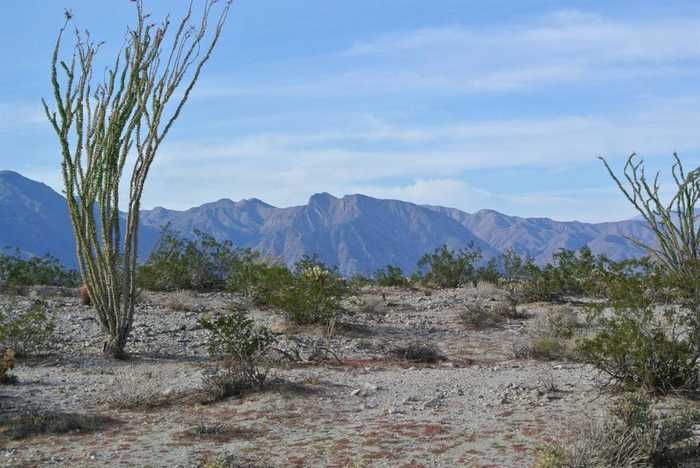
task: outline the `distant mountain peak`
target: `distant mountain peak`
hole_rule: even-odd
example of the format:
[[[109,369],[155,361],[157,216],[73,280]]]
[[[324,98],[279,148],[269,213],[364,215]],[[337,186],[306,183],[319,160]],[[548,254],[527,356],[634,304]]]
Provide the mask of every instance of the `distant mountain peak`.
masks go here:
[[[370,273],[389,264],[400,266],[407,273],[413,271],[420,256],[444,244],[454,248],[464,247],[472,242],[483,250],[485,259],[491,258],[511,247],[521,254],[529,254],[540,264],[551,261],[552,255],[562,248],[577,250],[586,244],[594,251],[618,259],[640,256],[643,252],[624,238],[631,236],[646,242],[653,242],[653,234],[637,220],[595,224],[555,221],[545,218],[522,218],[503,214],[493,210],[482,210],[471,214],[452,208],[422,205],[396,200],[379,199],[360,194],[344,195],[341,199],[325,192],[312,195],[307,205],[277,208],[256,198],[233,201],[227,198],[184,210],[172,210],[162,207],[141,211],[140,252],[142,258],[153,248],[163,225],[169,224],[182,235],[189,237],[197,230],[208,233],[220,241],[229,239],[235,246],[253,248],[264,254],[280,258],[291,264],[306,254],[318,254],[325,263],[338,266],[343,274]],[[68,265],[75,266],[74,241],[64,198],[46,185],[30,180],[13,171],[0,171],[0,247],[20,248],[24,252],[39,255],[49,252]]]

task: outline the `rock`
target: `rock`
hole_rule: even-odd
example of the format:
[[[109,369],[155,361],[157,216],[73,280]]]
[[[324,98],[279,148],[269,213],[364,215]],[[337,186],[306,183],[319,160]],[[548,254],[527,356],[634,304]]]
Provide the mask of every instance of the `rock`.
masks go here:
[[[288,320],[284,319],[277,319],[270,325],[270,330],[275,334],[284,334],[288,332],[290,328],[290,324]]]
[[[376,399],[370,399],[365,402],[365,408],[368,409],[374,409],[378,407],[378,403]]]

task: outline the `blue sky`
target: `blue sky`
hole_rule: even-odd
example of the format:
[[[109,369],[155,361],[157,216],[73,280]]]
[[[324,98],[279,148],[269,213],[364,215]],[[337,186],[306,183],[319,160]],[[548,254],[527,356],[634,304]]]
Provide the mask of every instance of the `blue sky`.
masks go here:
[[[144,206],[182,209],[222,198],[259,198],[277,206],[301,205],[315,192],[327,191],[337,196],[353,193],[455,207],[472,212],[485,207],[516,215],[587,221],[617,220],[634,215],[608,177],[596,156],[605,155],[618,168],[633,150],[643,156],[652,170],[669,168],[672,153],[677,150],[689,167],[700,163],[700,2],[586,1],[352,0],[240,0],[234,4],[222,39],[189,104],[157,158],[144,195]],[[58,145],[41,111],[40,97],[49,96],[48,69],[51,49],[66,6],[74,11],[74,24],[107,41],[101,57],[110,59],[120,46],[126,25],[133,20],[134,4],[127,0],[5,1],[0,43],[5,65],[0,69],[0,169],[11,169],[60,189]],[[159,20],[168,12],[177,18],[187,5],[184,1],[145,0],[146,7]]]

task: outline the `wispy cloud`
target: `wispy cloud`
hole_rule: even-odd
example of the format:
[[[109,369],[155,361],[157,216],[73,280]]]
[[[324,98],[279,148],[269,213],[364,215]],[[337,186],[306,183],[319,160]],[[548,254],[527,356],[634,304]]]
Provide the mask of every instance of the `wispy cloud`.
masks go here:
[[[675,150],[686,156],[700,148],[696,130],[700,124],[700,100],[691,97],[669,101],[646,101],[618,116],[572,116],[432,124],[401,124],[376,118],[359,120],[343,129],[329,128],[312,131],[260,133],[213,141],[172,142],[164,147],[152,179],[158,188],[147,192],[148,203],[155,204],[164,191],[180,199],[175,202],[179,207],[186,207],[224,196],[239,198],[255,196],[281,206],[303,204],[313,192],[327,191],[339,195],[356,192],[426,203],[443,204],[469,210],[490,207],[518,214],[596,219],[583,208],[607,197],[617,199],[610,191],[598,193],[591,199],[584,200],[575,192],[538,190],[542,177],[532,180],[532,189],[509,193],[507,186],[497,194],[479,187],[479,181],[470,179],[472,171],[485,169],[540,168],[550,171],[590,164],[601,154],[619,161],[632,151],[651,157],[668,156]],[[168,185],[179,185],[187,179],[191,188],[186,192],[167,190]],[[615,217],[615,212],[606,211],[609,217]]]
[[[29,125],[35,125],[45,123],[46,118],[40,104],[32,104],[24,102],[0,102],[0,130],[15,129],[22,126]]]
[[[436,93],[470,94],[488,92],[506,92],[527,88],[585,82],[590,83],[629,79],[649,79],[679,75],[697,75],[700,70],[700,29],[694,19],[673,17],[639,20],[612,19],[574,10],[565,10],[543,15],[535,21],[506,26],[494,24],[484,28],[467,27],[459,24],[391,33],[377,38],[357,42],[344,51],[299,61],[298,68],[286,61],[283,66],[296,72],[274,76],[274,66],[255,78],[255,83],[240,81],[219,85],[212,83],[199,91],[200,95],[340,95],[379,94],[426,90]]]

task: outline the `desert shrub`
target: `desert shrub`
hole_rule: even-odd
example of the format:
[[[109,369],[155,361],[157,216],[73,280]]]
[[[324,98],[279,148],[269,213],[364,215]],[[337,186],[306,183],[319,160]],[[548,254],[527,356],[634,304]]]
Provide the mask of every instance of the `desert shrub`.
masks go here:
[[[503,280],[507,283],[528,279],[530,275],[529,267],[534,264],[534,260],[531,256],[527,255],[524,257],[520,256],[513,248],[508,248],[501,256],[501,260],[503,275]]]
[[[603,467],[620,468],[632,466],[675,466],[689,455],[696,452],[692,439],[692,429],[699,419],[697,411],[684,407],[677,407],[664,416],[653,411],[651,402],[645,394],[631,393],[625,395],[613,404],[606,419],[598,422],[590,420],[580,424],[575,439],[565,444],[559,442],[540,448],[534,466],[538,468],[594,468]]]
[[[241,256],[250,255],[249,251],[234,248],[230,241],[219,242],[211,236],[198,230],[194,230],[194,239],[183,238],[168,225],[163,228],[160,239],[144,265],[139,268],[138,275],[138,281],[141,287],[155,291],[170,291],[184,289],[206,291],[223,289],[235,263]]]
[[[353,289],[349,283],[343,279],[337,270],[329,268],[316,258],[306,256],[296,263],[293,272],[282,265],[271,265],[249,261],[239,263],[229,278],[227,290],[244,294],[257,304],[277,307],[286,313],[291,322],[302,325],[331,323],[342,309],[341,301],[350,296]]]
[[[168,294],[164,301],[161,302],[161,304],[171,310],[176,311],[190,312],[198,310],[194,302],[195,298],[191,292],[187,290],[178,290]]]
[[[101,401],[113,409],[128,410],[140,409],[147,410],[166,406],[171,402],[173,397],[172,390],[157,372],[137,369],[132,366],[116,371],[112,379],[112,383],[101,397]]]
[[[7,304],[0,305],[0,347],[12,349],[19,356],[47,349],[55,327],[56,316],[49,312],[47,304],[42,301],[33,301],[29,307],[19,305],[13,301]]]
[[[578,347],[583,360],[593,365],[610,378],[611,383],[627,388],[642,388],[663,394],[675,391],[696,391],[698,383],[697,356],[695,345],[683,331],[675,311],[668,309],[662,318],[656,314],[653,305],[645,308],[614,308],[610,317],[599,317],[600,331],[593,336],[582,341]]]
[[[413,342],[405,346],[399,346],[391,350],[390,354],[400,359],[417,363],[435,363],[447,360],[447,357],[434,345],[417,342]]]
[[[358,290],[364,287],[370,286],[374,284],[374,278],[358,273],[352,275],[348,282],[349,285],[352,290]]]
[[[384,268],[378,269],[373,276],[374,283],[379,286],[388,287],[404,287],[410,285],[408,278],[405,277],[401,268],[397,266],[388,265]]]
[[[14,293],[22,293],[25,287],[36,285],[71,287],[77,287],[80,283],[79,274],[75,271],[64,268],[58,260],[51,256],[23,258],[18,251],[13,254],[6,254],[0,253],[0,291]]]
[[[507,283],[516,287],[525,301],[555,301],[560,300],[565,296],[578,296],[603,297],[606,293],[605,279],[614,271],[621,269],[617,263],[602,255],[595,256],[588,247],[583,247],[577,252],[572,250],[562,249],[553,255],[553,262],[542,267],[537,266],[530,257],[524,259],[511,250],[506,252],[502,258]]]
[[[476,264],[482,257],[481,251],[471,243],[467,248],[456,250],[451,250],[447,245],[437,248],[434,252],[426,254],[418,261],[417,270],[423,273],[422,280],[428,284],[440,288],[454,288],[469,284],[476,285],[478,280]]]
[[[245,391],[251,389],[257,389],[263,386],[267,377],[267,372],[261,365],[269,349],[275,341],[275,337],[268,328],[256,325],[254,321],[242,310],[232,309],[231,312],[214,320],[204,319],[199,320],[200,326],[209,332],[209,352],[211,357],[221,359],[221,363],[203,377],[203,388],[212,400],[219,400],[229,396],[240,395]]]
[[[286,313],[291,322],[301,325],[322,324],[331,324],[342,310],[341,301],[350,296],[352,291],[349,285],[340,275],[336,269],[330,269],[315,258],[305,257],[295,265],[295,270],[287,284],[282,284],[273,298],[274,304]]]
[[[502,276],[500,270],[499,272],[498,263],[496,259],[493,258],[488,261],[486,265],[479,268],[476,274],[478,282],[484,282],[494,284],[498,284]]]
[[[576,348],[577,339],[583,334],[587,325],[580,319],[573,307],[555,310],[550,310],[530,321],[525,329],[524,338],[514,343],[514,352],[517,357],[542,360],[575,360],[579,359]]]
[[[3,434],[12,439],[21,439],[43,435],[59,435],[78,432],[82,433],[93,432],[104,428],[114,422],[109,418],[101,416],[87,415],[54,411],[41,411],[35,409],[26,410],[18,415],[3,418],[2,424],[5,428]]]
[[[234,260],[227,282],[226,289],[231,292],[241,294],[257,305],[273,305],[278,290],[292,281],[292,274],[285,265],[264,262],[256,252],[247,252]]]
[[[487,329],[501,326],[511,317],[512,311],[509,305],[498,303],[494,305],[487,305],[481,300],[467,303],[459,315],[460,319],[465,326],[476,329]]]

